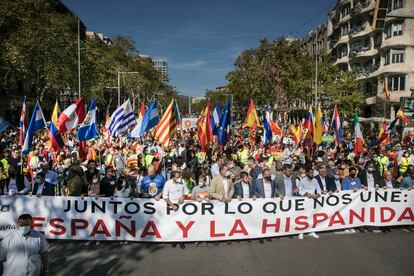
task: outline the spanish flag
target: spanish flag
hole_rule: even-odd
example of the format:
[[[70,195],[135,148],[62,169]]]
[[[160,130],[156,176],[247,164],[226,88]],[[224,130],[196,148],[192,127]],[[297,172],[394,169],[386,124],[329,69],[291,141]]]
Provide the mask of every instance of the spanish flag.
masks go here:
[[[256,127],[260,125],[260,123],[257,114],[254,104],[253,100],[251,98],[245,121],[245,125],[249,127]]]
[[[154,137],[165,147],[167,147],[170,141],[170,139],[176,132],[176,128],[181,119],[179,113],[178,107],[174,98],[167,108],[161,119],[155,128],[154,133]]]
[[[206,153],[210,145],[213,140],[213,136],[211,127],[210,106],[210,101],[208,101],[207,105],[204,109],[200,115],[197,120],[197,135],[201,145],[201,150]]]
[[[397,118],[401,119],[404,123],[404,125],[409,125],[410,121],[409,120],[404,114],[403,110],[400,108],[397,113],[396,116]]]
[[[283,131],[280,127],[277,122],[270,119],[270,124],[271,132],[275,135],[282,137],[283,135]]]
[[[314,143],[317,145],[321,144],[322,142],[323,127],[322,124],[322,114],[321,109],[319,104],[318,106],[315,118],[314,138]]]
[[[62,138],[58,131],[57,124],[59,113],[59,109],[58,102],[56,101],[52,114],[50,122],[50,126],[48,135],[50,140],[52,150],[57,151],[61,149],[64,145],[63,139]]]

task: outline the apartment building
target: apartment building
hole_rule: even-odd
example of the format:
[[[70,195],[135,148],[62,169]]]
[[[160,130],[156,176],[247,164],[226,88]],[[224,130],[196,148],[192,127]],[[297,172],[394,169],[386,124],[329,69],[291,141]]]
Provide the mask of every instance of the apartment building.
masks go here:
[[[333,56],[335,64],[345,71],[351,70],[356,71],[364,97],[364,111],[362,115],[365,117],[384,116],[383,108],[385,101],[384,85],[388,85],[388,89],[391,93],[390,113],[392,118],[404,97],[411,97],[414,90],[414,20],[412,16],[414,12],[414,0],[392,0],[376,2],[380,0],[338,0],[334,9],[329,12],[327,25],[328,53]],[[372,27],[375,7],[380,4],[386,6],[386,15],[383,28],[377,29]]]

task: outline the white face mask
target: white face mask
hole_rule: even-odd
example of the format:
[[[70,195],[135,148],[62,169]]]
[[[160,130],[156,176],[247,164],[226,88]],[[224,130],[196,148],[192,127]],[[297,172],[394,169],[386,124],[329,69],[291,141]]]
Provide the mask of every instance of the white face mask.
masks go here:
[[[18,229],[19,233],[23,235],[27,235],[31,230],[31,226],[22,226],[18,227]]]

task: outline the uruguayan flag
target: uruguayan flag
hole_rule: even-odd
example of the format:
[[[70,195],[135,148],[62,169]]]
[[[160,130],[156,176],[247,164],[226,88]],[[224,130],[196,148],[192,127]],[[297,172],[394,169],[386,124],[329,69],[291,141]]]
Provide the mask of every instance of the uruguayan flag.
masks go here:
[[[81,126],[79,127],[78,132],[78,137],[79,141],[86,141],[94,138],[100,135],[99,134],[96,124],[96,104],[94,99],[92,99],[88,112]]]
[[[121,133],[127,130],[128,128],[136,123],[135,116],[132,109],[129,99],[128,100],[115,110],[115,111],[111,116],[109,121],[106,127],[109,131],[112,137],[116,137]]]
[[[31,149],[33,137],[34,135],[37,131],[46,127],[46,122],[41,108],[39,102],[36,102],[29,125],[27,130],[22,152],[25,154],[29,153]]]
[[[159,116],[157,106],[157,100],[155,100],[148,109],[144,115],[142,119],[141,125],[141,129],[139,133],[139,137],[141,137],[143,136],[145,132],[154,127],[158,124],[159,120]]]

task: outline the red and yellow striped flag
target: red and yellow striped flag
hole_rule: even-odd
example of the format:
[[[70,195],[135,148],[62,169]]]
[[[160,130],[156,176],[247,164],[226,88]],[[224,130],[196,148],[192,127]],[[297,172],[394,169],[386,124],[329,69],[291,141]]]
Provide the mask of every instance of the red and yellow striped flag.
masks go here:
[[[177,104],[175,100],[173,99],[167,108],[161,119],[155,128],[154,133],[154,137],[165,147],[169,145],[170,139],[176,132],[176,128],[180,120],[180,117]]]
[[[258,127],[260,124],[260,122],[255,108],[253,100],[251,98],[245,121],[245,125],[249,127]]]

